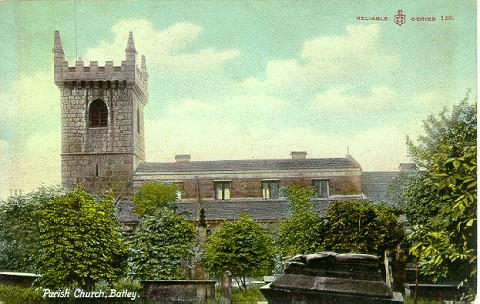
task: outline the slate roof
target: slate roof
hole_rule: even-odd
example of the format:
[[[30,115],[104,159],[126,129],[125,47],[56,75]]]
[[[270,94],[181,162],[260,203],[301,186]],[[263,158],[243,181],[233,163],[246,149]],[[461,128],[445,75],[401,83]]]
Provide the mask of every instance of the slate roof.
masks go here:
[[[362,172],[361,181],[362,191],[365,196],[369,199],[376,201],[386,201],[386,195],[388,187],[392,180],[399,176],[401,172]]]
[[[283,199],[277,200],[244,200],[212,201],[202,202],[199,207],[205,209],[205,217],[207,221],[229,221],[237,219],[242,212],[248,213],[254,220],[261,221],[277,221],[288,216],[287,200]],[[121,200],[117,206],[116,218],[121,222],[135,222],[139,218],[131,211],[133,207],[133,202],[126,200]],[[197,203],[193,202],[179,202],[177,211],[186,215],[189,220],[196,220],[197,208]],[[323,217],[334,201],[349,199],[362,199],[358,197],[355,198],[338,198],[330,200],[320,200],[314,201],[314,209],[318,215]]]
[[[197,172],[226,171],[231,172],[238,171],[293,170],[318,169],[347,169],[345,168],[361,169],[360,165],[351,157],[344,158],[293,159],[268,159],[260,160],[256,159],[246,160],[231,160],[209,161],[166,162],[144,162],[139,165],[135,174],[162,172],[176,172],[180,173],[189,172]]]
[[[261,221],[277,221],[288,216],[288,211],[287,202],[284,200],[262,200],[260,201],[220,201],[206,202],[202,203],[200,208],[205,209],[205,217],[207,221],[226,221],[238,219],[241,213],[248,213],[254,220]],[[194,220],[196,219],[196,213],[197,203],[180,203],[178,210],[180,212],[187,212],[189,219]],[[315,202],[314,207],[315,211],[320,215],[324,215],[331,205],[331,201],[323,201],[319,202]]]

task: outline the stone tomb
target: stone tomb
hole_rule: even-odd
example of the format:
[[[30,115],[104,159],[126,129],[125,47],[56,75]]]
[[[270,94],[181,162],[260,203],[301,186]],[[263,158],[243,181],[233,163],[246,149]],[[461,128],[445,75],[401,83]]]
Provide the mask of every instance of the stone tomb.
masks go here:
[[[391,290],[381,278],[378,258],[372,255],[360,254],[340,254],[332,252],[321,252],[314,254],[296,256],[286,261],[284,274],[271,283],[261,288],[261,291],[269,303],[397,303],[403,303],[403,298],[401,294]]]

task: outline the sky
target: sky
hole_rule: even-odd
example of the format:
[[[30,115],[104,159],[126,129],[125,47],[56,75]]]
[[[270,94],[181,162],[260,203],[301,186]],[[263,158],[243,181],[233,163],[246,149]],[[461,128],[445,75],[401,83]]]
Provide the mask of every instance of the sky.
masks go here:
[[[138,55],[145,55],[149,74],[149,101],[145,109],[146,161],[174,161],[175,154],[189,154],[195,160],[290,158],[290,151],[307,151],[309,158],[343,157],[348,153],[358,161],[364,171],[397,171],[399,163],[410,161],[405,143],[407,135],[414,139],[423,133],[422,120],[458,103],[469,93],[472,99],[477,97],[476,54],[476,2],[468,0],[415,1],[411,0],[317,1],[298,0],[278,1],[257,0],[253,1],[94,1],[78,0],[74,1],[0,1],[0,76],[0,199],[9,196],[11,189],[21,189],[24,193],[40,186],[60,185],[60,95],[53,82],[53,38],[55,29],[59,31],[69,66],[75,66],[75,60],[98,61],[101,67],[107,59],[118,65],[125,57],[128,33],[132,30]],[[402,26],[394,22],[398,10],[402,10],[406,21]]]

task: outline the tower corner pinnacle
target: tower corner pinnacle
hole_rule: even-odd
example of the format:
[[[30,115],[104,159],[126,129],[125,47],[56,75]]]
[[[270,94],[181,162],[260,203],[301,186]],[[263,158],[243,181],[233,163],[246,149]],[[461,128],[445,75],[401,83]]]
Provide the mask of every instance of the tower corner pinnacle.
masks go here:
[[[57,58],[64,58],[64,52],[61,40],[59,31],[57,29],[54,33],[54,46],[53,51],[56,59]]]
[[[142,55],[141,58],[141,71],[144,75],[145,76],[148,78],[148,73],[146,67],[146,59],[145,55]]]
[[[130,31],[129,34],[127,45],[125,51],[127,55],[127,59],[128,59],[128,55],[131,54],[136,55],[137,53],[134,42],[133,33],[134,32]]]

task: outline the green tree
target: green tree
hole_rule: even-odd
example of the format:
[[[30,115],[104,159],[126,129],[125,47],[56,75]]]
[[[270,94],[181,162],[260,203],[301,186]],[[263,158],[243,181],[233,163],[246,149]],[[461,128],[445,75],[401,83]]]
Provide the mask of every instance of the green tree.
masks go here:
[[[444,108],[442,112],[437,116],[431,115],[425,120],[423,125],[425,134],[419,136],[416,143],[407,136],[407,143],[410,155],[417,165],[426,169],[432,174],[439,170],[442,171],[442,167],[444,160],[463,156],[466,147],[476,147],[477,131],[477,107],[475,103],[470,104],[467,97],[457,105],[453,107],[451,114],[449,113],[448,108]]]
[[[288,205],[291,213],[283,220],[279,224],[279,233],[278,240],[279,248],[282,258],[288,258],[300,254],[306,254],[318,252],[322,247],[322,237],[321,230],[322,222],[319,216],[315,213],[311,199],[314,195],[314,190],[311,188],[303,188],[295,186],[289,186],[283,190],[288,200]]]
[[[420,171],[412,173],[403,173],[393,180],[388,189],[388,198],[400,208],[403,209],[411,226],[420,225],[425,225],[433,216],[437,215],[442,207],[442,203],[434,194],[431,190],[431,186],[425,182],[431,177],[427,171]]]
[[[65,194],[66,190],[56,187],[42,187],[25,195],[13,196],[0,203],[0,269],[4,271],[36,272],[36,263],[35,259],[41,247],[39,236],[38,218],[35,215],[37,211],[44,207],[47,202],[52,199]]]
[[[133,196],[132,200],[134,203],[134,212],[141,216],[153,215],[160,210],[165,207],[175,210],[176,208],[177,193],[180,189],[174,184],[166,184],[158,182],[147,182],[140,187]]]
[[[418,223],[414,227],[411,252],[420,258],[421,270],[435,281],[441,280],[459,283],[467,288],[470,298],[476,293],[476,233],[477,185],[476,175],[477,167],[476,161],[477,157],[476,147],[477,129],[476,104],[470,104],[467,99],[454,106],[450,115],[445,108],[438,117],[432,115],[424,123],[425,135],[420,136],[417,144],[410,140],[408,142],[410,154],[417,163],[426,168],[428,173],[420,190],[410,187],[406,190],[412,191],[411,197],[421,197],[428,193],[438,210],[430,219]],[[421,212],[423,206],[417,206]]]
[[[131,258],[130,259],[130,268],[131,276],[137,279],[179,279],[183,278],[180,261],[189,257],[195,236],[194,224],[186,220],[179,214],[172,210],[165,207],[154,216],[146,216],[136,229],[135,233],[130,243]]]
[[[242,290],[246,291],[246,277],[257,277],[269,274],[273,268],[273,262],[275,255],[275,251],[272,238],[256,223],[246,214],[241,214],[238,221],[224,224],[215,231],[207,240],[202,261],[205,267],[210,274],[220,279],[224,271],[230,271]]]
[[[385,204],[377,205],[367,201],[342,201],[340,202],[335,202],[326,213],[325,221],[323,246],[327,250],[345,253],[351,252],[373,254],[382,257],[387,250],[393,251],[404,239],[404,235],[402,227],[398,224],[396,212],[393,208]]]
[[[129,243],[131,254],[129,261],[130,269],[130,275],[135,278],[142,279],[178,279],[183,277],[182,272],[181,261],[187,259],[191,254],[195,235],[194,224],[184,219],[181,215],[176,213],[176,203],[178,187],[173,184],[167,184],[155,182],[150,182],[144,184],[138,189],[133,198],[134,204],[134,211],[140,215],[141,221]]]
[[[41,247],[38,258],[38,270],[43,275],[39,280],[39,284],[44,287],[54,288],[79,287],[86,289],[92,289],[96,283],[102,280],[112,282],[125,274],[127,269],[127,249],[120,235],[118,224],[114,219],[113,208],[113,202],[111,198],[107,198],[101,201],[97,201],[82,189],[76,188],[65,195],[48,201],[45,207],[38,212],[39,222]]]
[[[424,182],[437,197],[440,207],[438,212],[428,220],[414,226],[414,232],[411,237],[412,243],[411,253],[420,257],[421,271],[436,281],[456,282],[466,287],[471,298],[475,293],[476,279],[476,224],[476,203],[477,199],[476,186],[476,149],[472,147],[465,147],[465,154],[461,157],[445,159],[442,171],[450,170],[451,173],[440,173],[434,174]]]

